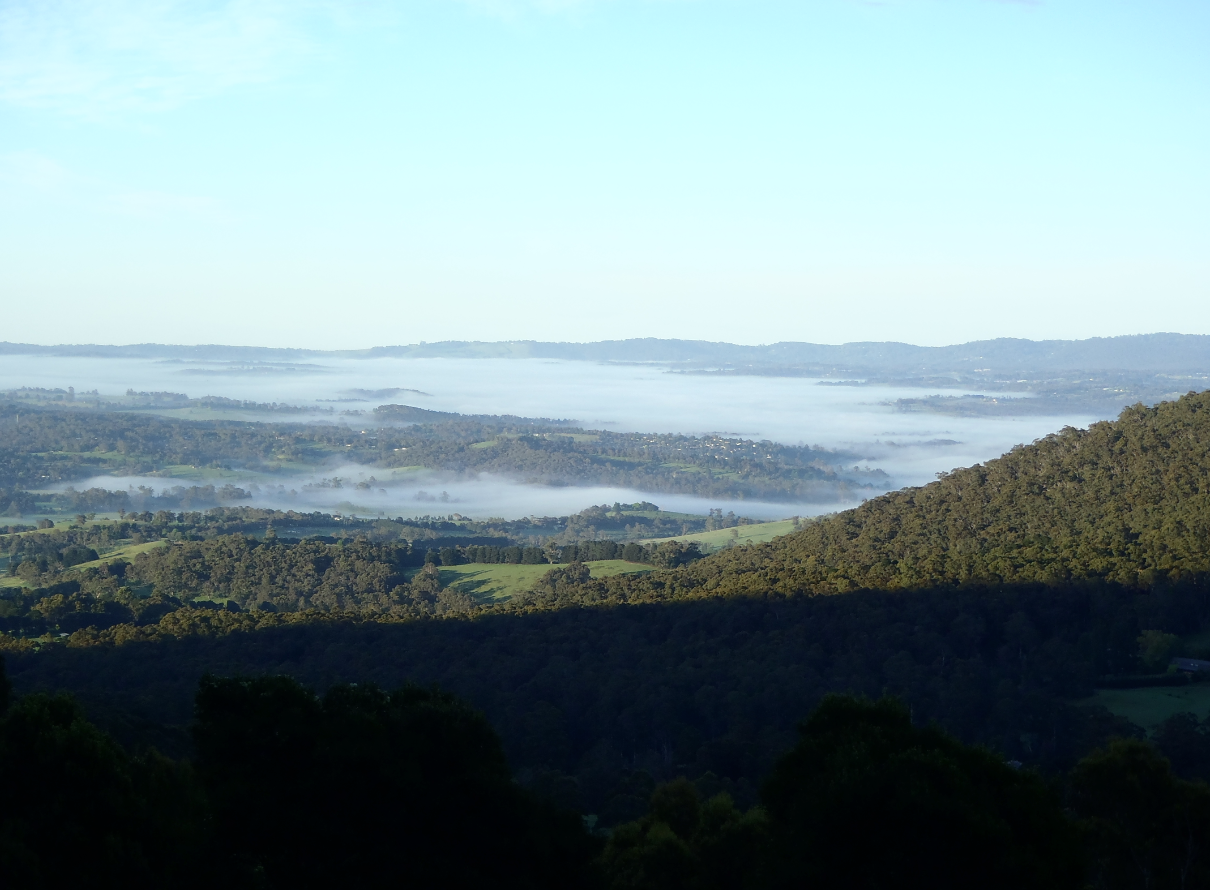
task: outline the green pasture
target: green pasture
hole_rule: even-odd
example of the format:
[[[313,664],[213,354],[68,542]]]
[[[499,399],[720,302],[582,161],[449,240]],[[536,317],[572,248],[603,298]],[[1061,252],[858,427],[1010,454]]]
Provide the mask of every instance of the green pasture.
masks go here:
[[[1210,712],[1210,684],[1199,684],[1177,687],[1152,687],[1129,689],[1109,689],[1097,690],[1093,696],[1077,703],[1102,705],[1112,712],[1151,732],[1166,719],[1178,713],[1192,712],[1201,720]]]
[[[133,560],[138,554],[150,551],[167,545],[167,541],[153,541],[140,544],[125,544],[100,551],[100,556],[98,560],[82,563],[72,567],[66,571],[82,570],[88,568],[96,568],[106,563],[120,559]]]
[[[762,543],[795,531],[793,519],[751,524],[669,538],[655,538],[647,539],[641,542],[651,544],[669,540],[697,542],[703,552],[711,552],[734,546],[752,543]]]
[[[450,567],[441,567],[439,577],[442,586],[451,587],[481,600],[505,600],[516,594],[528,591],[538,579],[557,566],[547,564],[537,565],[503,564],[468,564]],[[606,577],[624,573],[644,573],[652,570],[648,565],[617,560],[605,560],[585,563],[594,578]]]

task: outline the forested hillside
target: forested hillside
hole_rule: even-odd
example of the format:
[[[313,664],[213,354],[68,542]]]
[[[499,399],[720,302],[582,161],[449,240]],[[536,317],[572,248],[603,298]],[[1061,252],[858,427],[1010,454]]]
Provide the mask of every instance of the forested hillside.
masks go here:
[[[902,590],[968,583],[1062,582],[1083,579],[1101,579],[1144,588],[1210,571],[1210,391],[1151,407],[1133,406],[1112,422],[1096,423],[1087,430],[1068,428],[982,465],[956,470],[928,485],[889,493],[767,544],[719,553],[674,573],[657,573],[644,578],[595,581],[590,597],[627,600],[679,598],[743,593],[830,594],[862,589]]]

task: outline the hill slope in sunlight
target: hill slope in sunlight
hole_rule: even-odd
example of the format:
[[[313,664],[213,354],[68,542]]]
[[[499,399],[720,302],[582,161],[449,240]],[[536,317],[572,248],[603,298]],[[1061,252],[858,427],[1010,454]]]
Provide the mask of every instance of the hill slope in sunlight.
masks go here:
[[[1127,408],[1116,421],[1099,423],[1086,430],[1068,428],[980,465],[957,470],[928,485],[889,493],[767,544],[720,553],[677,571],[639,579],[610,581],[608,593],[596,581],[597,595],[607,599],[638,600],[739,593],[830,594],[859,589],[901,590],[962,583],[1060,582],[1088,578],[1146,587],[1158,582],[1210,571],[1210,391],[1153,406]]]

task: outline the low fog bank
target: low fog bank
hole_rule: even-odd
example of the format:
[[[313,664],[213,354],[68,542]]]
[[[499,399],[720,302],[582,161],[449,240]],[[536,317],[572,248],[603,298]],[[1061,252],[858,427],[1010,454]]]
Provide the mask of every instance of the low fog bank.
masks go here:
[[[827,514],[853,505],[789,504],[742,500],[716,500],[603,486],[561,487],[527,484],[484,474],[473,480],[439,473],[392,470],[352,465],[316,474],[269,481],[262,476],[231,475],[216,484],[142,476],[98,476],[60,489],[126,491],[133,509],[203,510],[216,506],[252,506],[285,510],[318,511],[363,517],[383,516],[410,518],[458,514],[471,519],[515,519],[531,516],[567,516],[594,505],[647,501],[657,503],[664,511],[705,515],[714,507],[756,519],[771,520]],[[94,505],[97,512],[108,511],[102,501]]]
[[[242,419],[337,422],[359,427],[375,424],[374,408],[383,403],[410,404],[430,411],[574,419],[587,428],[649,433],[716,434],[791,444],[810,444],[853,452],[891,475],[894,487],[928,482],[939,472],[984,461],[1068,425],[1082,426],[1107,417],[1084,412],[1038,416],[951,416],[896,411],[895,400],[919,397],[921,390],[895,386],[822,386],[812,378],[718,377],[668,373],[660,367],[533,359],[313,359],[297,367],[282,363],[269,367],[126,358],[0,355],[0,389],[24,386],[69,387],[121,396],[128,390],[182,392],[194,397],[213,395],[255,402],[294,405],[308,409],[298,414],[248,415]],[[968,395],[978,390],[958,388],[939,392]],[[516,497],[537,498],[529,489],[517,489]]]

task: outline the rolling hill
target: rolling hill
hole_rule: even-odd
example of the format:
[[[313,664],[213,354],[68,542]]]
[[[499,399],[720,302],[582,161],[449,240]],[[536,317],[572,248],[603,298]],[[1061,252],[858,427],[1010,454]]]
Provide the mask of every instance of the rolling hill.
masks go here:
[[[985,463],[954,471],[925,486],[890,493],[765,544],[721,552],[674,572],[658,572],[641,579],[608,579],[609,593],[598,589],[594,596],[625,601],[739,594],[837,594],[861,589],[906,590],[951,585],[1102,580],[1140,588],[1210,572],[1210,391],[1153,406],[1127,408],[1116,421],[1095,424],[1086,430],[1068,428]]]

